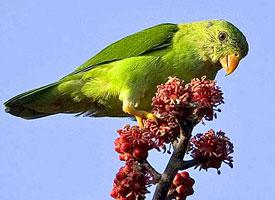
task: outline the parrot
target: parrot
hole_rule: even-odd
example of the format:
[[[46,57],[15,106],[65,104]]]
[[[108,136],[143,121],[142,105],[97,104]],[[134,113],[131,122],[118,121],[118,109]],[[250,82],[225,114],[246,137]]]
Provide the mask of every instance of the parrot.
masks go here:
[[[170,23],[164,23],[151,27],[130,35],[111,44],[78,67],[71,73],[53,83],[25,92],[14,97],[4,103],[5,111],[15,116],[27,119],[35,119],[61,113],[65,113],[95,117],[135,117],[139,125],[142,125],[142,119],[156,119],[156,116],[150,113],[151,107],[151,101],[156,91],[156,86],[166,81],[169,76],[179,78],[189,83],[193,78],[200,78],[205,75],[208,79],[214,80],[217,73],[220,69],[224,69],[227,76],[231,74],[238,66],[241,59],[245,57],[248,53],[248,43],[243,33],[235,26],[231,23],[225,20],[204,20],[195,22],[178,24]]]

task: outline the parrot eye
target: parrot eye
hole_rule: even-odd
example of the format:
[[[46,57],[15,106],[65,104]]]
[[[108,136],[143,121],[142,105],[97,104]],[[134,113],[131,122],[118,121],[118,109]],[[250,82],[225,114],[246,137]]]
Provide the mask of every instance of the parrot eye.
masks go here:
[[[222,42],[226,40],[228,36],[226,32],[220,32],[218,36],[219,40]]]

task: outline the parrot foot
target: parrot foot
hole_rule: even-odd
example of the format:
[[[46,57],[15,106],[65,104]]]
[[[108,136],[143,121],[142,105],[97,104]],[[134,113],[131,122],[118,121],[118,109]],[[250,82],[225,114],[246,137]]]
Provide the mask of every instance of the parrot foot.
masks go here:
[[[126,106],[124,109],[123,107],[123,111],[131,115],[134,115],[137,121],[138,125],[142,128],[144,127],[143,120],[144,119],[148,119],[157,120],[157,117],[151,113],[141,110],[138,110],[130,106]]]

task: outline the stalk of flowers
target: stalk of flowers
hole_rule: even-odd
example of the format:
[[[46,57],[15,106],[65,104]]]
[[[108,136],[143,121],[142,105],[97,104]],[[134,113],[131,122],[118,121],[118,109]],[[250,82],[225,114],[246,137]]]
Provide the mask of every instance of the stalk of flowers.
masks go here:
[[[175,77],[173,78],[169,77],[167,82],[158,86],[156,94],[152,101],[152,113],[157,116],[157,120],[147,119],[143,121],[144,127],[126,125],[124,128],[118,130],[119,137],[115,141],[115,149],[119,154],[120,160],[126,161],[125,166],[120,169],[115,178],[111,195],[115,200],[143,200],[148,192],[147,187],[159,180],[160,176],[152,167],[144,164],[149,162],[147,160],[149,150],[164,148],[166,144],[171,143],[178,138],[179,134],[184,132],[182,128],[186,125],[193,127],[199,122],[203,120],[212,120],[216,117],[216,113],[221,111],[217,108],[220,104],[224,103],[222,93],[215,81],[207,80],[205,76],[200,79],[192,79],[190,83],[186,84],[181,80]],[[195,167],[200,167],[200,169],[216,168],[220,168],[222,161],[231,166],[233,161],[230,155],[233,151],[233,145],[222,131],[215,133],[212,129],[204,134],[198,134],[190,140],[189,152],[193,158],[203,160]],[[194,181],[187,172],[181,172],[176,175],[169,189],[168,196],[177,200],[185,200],[187,196],[192,195]]]

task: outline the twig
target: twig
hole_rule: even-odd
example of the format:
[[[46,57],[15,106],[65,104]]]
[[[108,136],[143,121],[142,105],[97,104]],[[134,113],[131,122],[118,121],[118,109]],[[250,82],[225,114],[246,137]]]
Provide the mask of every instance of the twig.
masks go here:
[[[202,163],[203,162],[203,158],[197,158],[195,159],[190,160],[186,161],[183,161],[179,162],[179,164],[178,169],[180,170],[184,170],[198,165]]]

